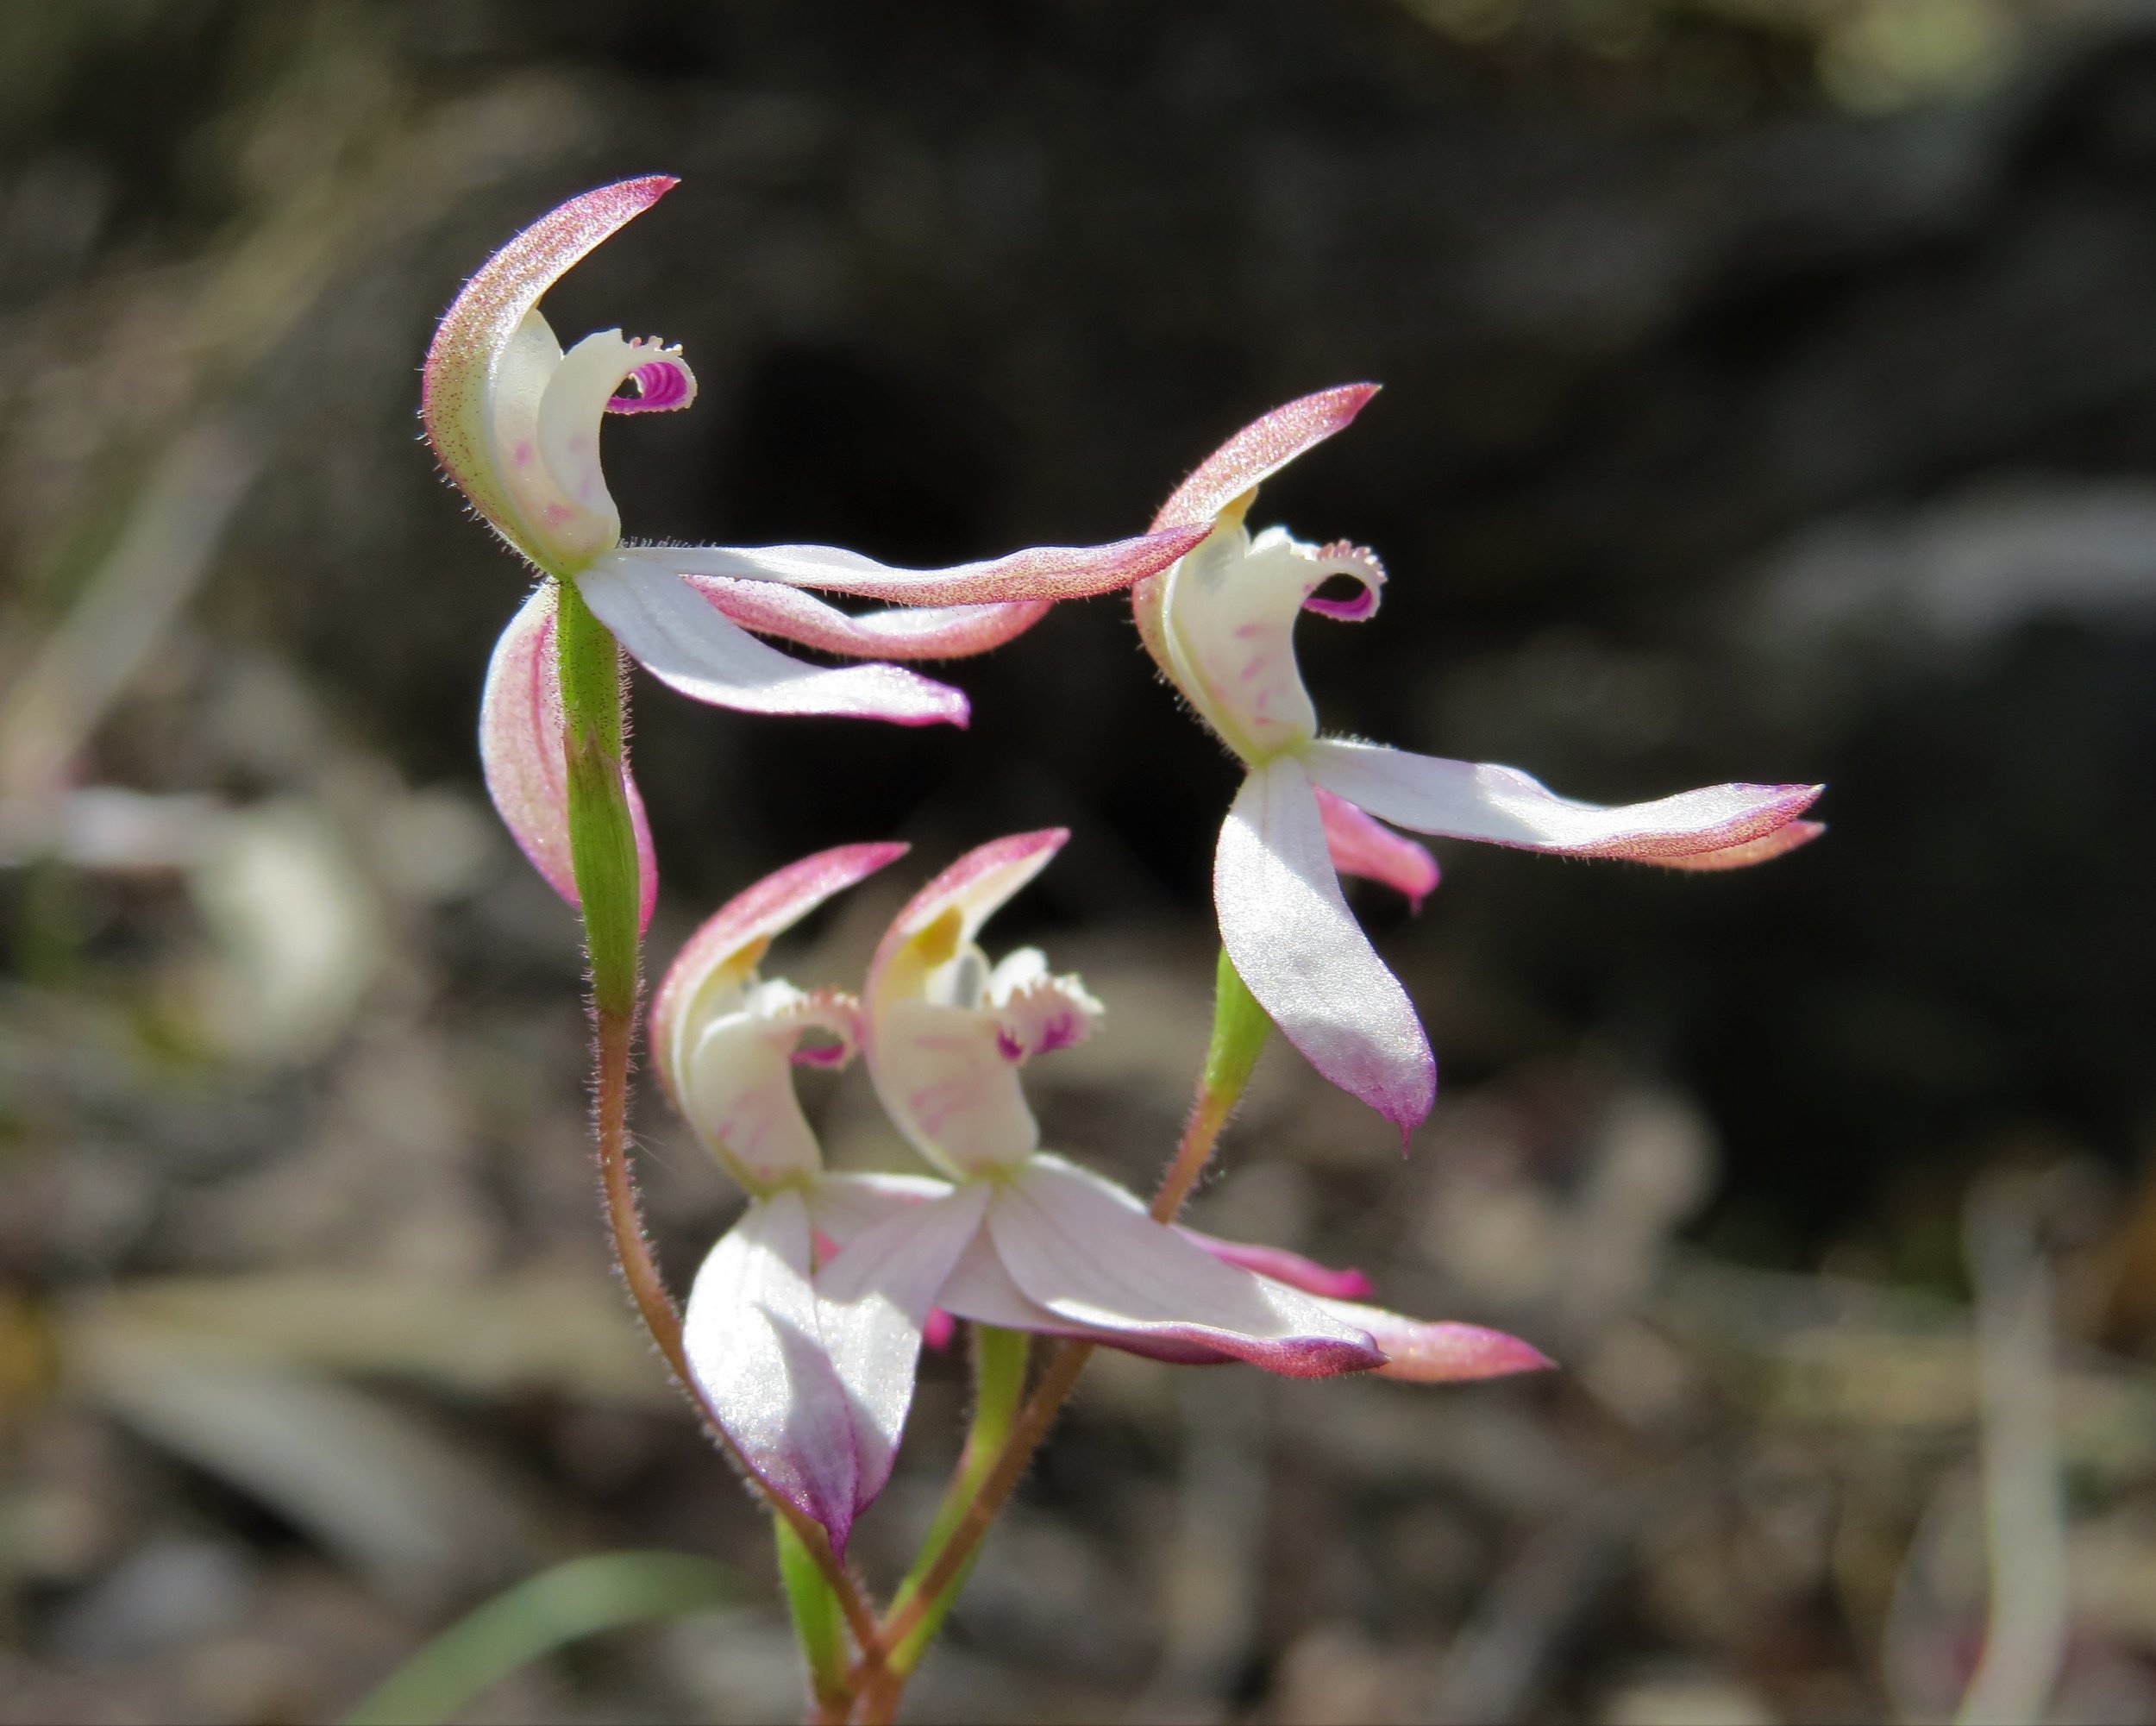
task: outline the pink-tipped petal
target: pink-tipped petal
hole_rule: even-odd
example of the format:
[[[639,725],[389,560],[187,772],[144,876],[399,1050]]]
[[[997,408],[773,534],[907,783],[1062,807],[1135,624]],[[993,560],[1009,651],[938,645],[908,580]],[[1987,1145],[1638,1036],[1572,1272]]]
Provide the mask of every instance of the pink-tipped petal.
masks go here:
[[[1336,387],[1315,392],[1275,408],[1233,435],[1186,479],[1156,515],[1155,530],[1201,524],[1208,528],[1225,507],[1300,455],[1345,428],[1378,392],[1380,386],[1366,383]]]
[[[890,925],[873,958],[863,997],[873,1014],[886,973],[908,944],[955,910],[958,916],[952,949],[973,940],[990,916],[1037,875],[1069,838],[1069,829],[1052,828],[1005,837],[975,848],[951,864],[917,893]]]
[[[803,590],[765,581],[690,574],[681,578],[724,614],[742,627],[836,655],[891,660],[963,657],[992,650],[1024,633],[1048,614],[1053,602],[1038,600],[938,607],[895,607],[851,615]]]
[[[1446,1321],[1425,1321],[1349,1300],[1330,1299],[1322,1302],[1337,1318],[1369,1332],[1386,1359],[1375,1371],[1380,1376],[1422,1384],[1465,1382],[1552,1369],[1554,1363],[1530,1344],[1503,1333],[1469,1324]]]
[[[1309,746],[1303,757],[1313,780],[1376,817],[1418,832],[1551,852],[1661,863],[1748,844],[1788,825],[1817,799],[1821,786],[1728,784],[1694,790],[1640,804],[1607,807],[1561,798],[1520,769],[1421,756],[1372,744],[1325,738]]]
[[[696,931],[668,968],[655,995],[650,1014],[649,1042],[655,1050],[671,1049],[680,1016],[714,975],[734,961],[742,975],[753,965],[763,945],[830,897],[890,864],[910,848],[896,842],[843,845],[809,856],[770,874],[730,901]]]
[[[693,700],[728,708],[760,713],[868,718],[907,725],[967,723],[968,706],[962,693],[895,666],[873,664],[830,668],[811,665],[780,653],[737,627],[665,567],[618,551],[603,558],[575,578],[586,602],[639,662],[661,682]]]
[[[801,1196],[789,1190],[754,1202],[704,1262],[684,1312],[683,1339],[691,1376],[702,1399],[749,1466],[775,1492],[828,1529],[835,1548],[843,1553],[857,1505],[859,1470],[855,1422],[845,1388],[818,1333],[817,1302],[811,1281],[811,1230]]]
[[[1177,1225],[1177,1232],[1215,1258],[1311,1295],[1338,1300],[1355,1300],[1373,1291],[1373,1284],[1365,1274],[1356,1269],[1333,1270],[1285,1249],[1234,1242]]]
[[[499,637],[490,662],[482,698],[479,742],[484,776],[494,805],[517,843],[538,871],[573,907],[580,903],[570,853],[559,672],[555,644],[556,587],[549,581],[535,590]],[[648,928],[655,906],[658,883],[655,852],[642,800],[624,760],[624,781],[638,850],[641,926]]]
[[[1438,885],[1439,869],[1428,849],[1395,832],[1352,804],[1320,787],[1316,793],[1327,845],[1335,868],[1339,873],[1374,880],[1393,888],[1407,898],[1412,911],[1419,912],[1426,897]]]
[[[923,1345],[930,1351],[939,1354],[948,1350],[955,1338],[956,1321],[951,1314],[940,1309],[931,1309],[924,1318],[922,1332]]]
[[[1119,590],[1169,565],[1205,537],[1203,529],[1183,526],[1100,546],[1030,548],[995,559],[934,570],[902,570],[840,547],[789,545],[755,548],[642,546],[636,554],[682,574],[706,574],[815,588],[899,604],[931,606],[1079,599]]]
[[[1404,989],[1373,950],[1341,894],[1316,797],[1298,762],[1284,756],[1250,774],[1224,824],[1216,859],[1215,900],[1224,946],[1247,987],[1284,1033],[1327,1080],[1369,1104],[1407,1134],[1426,1117],[1434,1098],[1436,1069],[1427,1040]]]
[[[924,1325],[947,1276],[980,1227],[991,1190],[985,1182],[961,1186],[944,1198],[903,1208],[861,1233],[817,1273],[818,1329],[849,1396],[858,1466],[854,1509],[865,1509],[887,1483],[912,1400]]]
[[[524,318],[548,288],[592,250],[658,200],[678,182],[672,177],[654,175],[603,186],[568,200],[511,239],[470,279],[442,318],[424,365],[422,414],[429,440],[445,470],[483,515],[505,536],[516,539],[517,512],[498,482],[487,418],[489,380],[494,367]]]
[[[1651,860],[1662,867],[1692,872],[1714,872],[1745,868],[1776,858],[1808,844],[1827,832],[1826,824],[1797,819],[1759,838],[1734,846],[1677,857],[1659,857]]]
[[[999,1185],[987,1215],[986,1231],[1012,1283],[1025,1296],[1062,1321],[1119,1337],[1211,1349],[1288,1377],[1323,1377],[1374,1368],[1384,1357],[1361,1327],[1339,1321],[1307,1296],[1224,1263],[1149,1216],[1138,1200],[1114,1184],[1053,1157],[1037,1156]]]

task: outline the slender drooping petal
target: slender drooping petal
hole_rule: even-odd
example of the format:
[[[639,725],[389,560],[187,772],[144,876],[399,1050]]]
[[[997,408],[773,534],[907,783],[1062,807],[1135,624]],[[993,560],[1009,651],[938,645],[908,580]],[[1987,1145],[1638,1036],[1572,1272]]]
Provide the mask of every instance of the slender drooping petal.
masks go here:
[[[691,699],[737,710],[772,714],[842,716],[875,719],[903,725],[966,724],[969,709],[962,693],[895,666],[875,664],[830,668],[811,665],[773,649],[728,619],[669,568],[634,553],[617,551],[600,559],[579,577],[579,589],[594,613],[654,677]]]
[[[970,1183],[937,1200],[899,1209],[854,1238],[818,1275],[819,1331],[831,1363],[848,1390],[857,1467],[856,1509],[865,1508],[887,1481],[912,1395],[924,1325],[953,1265],[977,1232],[993,1195],[987,1183]]]
[[[428,438],[442,466],[474,507],[513,545],[529,554],[543,548],[545,523],[531,519],[529,504],[512,500],[510,474],[535,463],[541,400],[552,367],[535,367],[519,349],[560,352],[542,319],[535,330],[528,324],[542,296],[581,259],[678,184],[671,176],[651,176],[601,187],[571,199],[519,233],[470,279],[442,319],[424,365],[422,411]],[[650,385],[638,376],[645,399],[624,406],[683,406],[674,381],[660,386],[656,372]],[[529,427],[530,442],[502,437],[505,423]],[[639,364],[662,361],[655,351]],[[530,399],[505,403],[505,393]]]
[[[1356,1269],[1332,1269],[1296,1253],[1280,1248],[1230,1241],[1178,1225],[1177,1231],[1217,1259],[1285,1284],[1306,1293],[1333,1299],[1353,1300],[1373,1292],[1373,1284],[1365,1274]]]
[[[1426,756],[1368,744],[1328,739],[1313,744],[1302,755],[1312,780],[1374,815],[1418,832],[1564,854],[1656,861],[1741,846],[1771,835],[1800,815],[1824,789],[1818,786],[1730,784],[1699,789],[1639,804],[1608,808],[1559,797],[1519,769]]]
[[[1300,763],[1283,756],[1251,773],[1222,828],[1213,885],[1223,945],[1246,986],[1286,1036],[1328,1080],[1363,1101],[1407,1133],[1427,1115],[1434,1095],[1436,1063],[1405,990],[1376,955],[1342,897],[1317,801]]]
[[[479,739],[483,772],[492,799],[515,840],[542,876],[573,907],[580,903],[569,847],[561,700],[555,636],[557,588],[548,581],[535,590],[499,637],[490,663],[482,699]],[[642,926],[648,928],[656,901],[657,872],[644,807],[624,758],[622,773],[638,852]]]
[[[1821,837],[1827,831],[1826,824],[1797,819],[1755,839],[1720,849],[1674,857],[1662,856],[1642,859],[1668,869],[1690,872],[1713,872],[1746,868],[1788,853]]]
[[[1328,848],[1337,871],[1389,885],[1407,898],[1411,910],[1419,912],[1425,898],[1438,886],[1441,874],[1427,848],[1394,832],[1354,805],[1320,787],[1315,790]]]
[[[811,1276],[812,1240],[807,1209],[799,1194],[788,1190],[755,1202],[704,1262],[684,1311],[683,1340],[692,1376],[702,1398],[749,1467],[775,1492],[830,1530],[834,1547],[843,1552],[859,1501],[856,1428],[849,1398],[821,1338]]]
[[[1225,1264],[1147,1214],[1141,1203],[1122,1189],[1060,1159],[1042,1154],[1000,1184],[987,1215],[987,1236],[1017,1288],[1058,1318],[1096,1332],[1206,1347],[1288,1377],[1321,1377],[1376,1367],[1384,1359],[1366,1332],[1333,1316],[1305,1295]]]
[[[682,579],[720,612],[742,627],[826,652],[849,656],[899,660],[959,657],[989,650],[1017,637],[1048,615],[1053,602],[1040,600],[935,607],[894,607],[849,614],[801,589],[771,582],[716,575],[685,574]]]
[[[636,555],[662,564],[677,574],[758,580],[905,605],[932,606],[1080,599],[1116,591],[1169,566],[1206,537],[1206,529],[1184,524],[1122,541],[1087,547],[1033,547],[992,559],[937,569],[902,570],[849,549],[818,545],[786,545],[756,548],[647,546],[635,548]]]

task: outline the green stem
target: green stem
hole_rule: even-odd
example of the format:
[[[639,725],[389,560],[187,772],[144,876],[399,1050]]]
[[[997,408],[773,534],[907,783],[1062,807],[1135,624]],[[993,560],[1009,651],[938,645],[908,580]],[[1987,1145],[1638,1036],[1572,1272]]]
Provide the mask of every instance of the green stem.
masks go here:
[[[974,1416],[961,1459],[913,1566],[893,1600],[893,1611],[907,1608],[952,1540],[1008,1440],[1023,1391],[1031,1341],[1024,1333],[975,1324],[970,1330],[975,1390]],[[892,1671],[902,1677],[912,1671],[939,1630],[971,1568],[969,1559],[930,1599],[917,1626],[888,1655]]]
[[[564,713],[564,745],[572,861],[585,923],[595,1014],[601,1022],[633,1020],[636,1004],[641,928],[641,885],[636,848],[623,769],[624,716],[619,650],[612,636],[588,609],[573,581],[561,581],[556,618],[557,659]]]
[[[781,1582],[788,1601],[797,1639],[807,1668],[813,1700],[821,1716],[843,1720],[850,1698],[841,1606],[837,1596],[809,1549],[784,1518],[773,1518]]]
[[[1221,1133],[1244,1095],[1272,1025],[1223,949],[1217,958],[1214,1015],[1210,1044],[1185,1133],[1157,1191],[1150,1210],[1156,1221],[1172,1221],[1211,1159]]]

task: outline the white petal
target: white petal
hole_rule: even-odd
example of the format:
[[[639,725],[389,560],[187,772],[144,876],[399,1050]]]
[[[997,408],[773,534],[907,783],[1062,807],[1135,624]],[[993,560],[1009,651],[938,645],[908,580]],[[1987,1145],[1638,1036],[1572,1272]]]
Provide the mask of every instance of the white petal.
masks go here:
[[[705,1260],[693,1284],[684,1315],[684,1342],[692,1376],[705,1403],[750,1467],[774,1491],[825,1527],[843,1552],[857,1502],[859,1471],[855,1428],[847,1394],[818,1331],[817,1304],[810,1281],[811,1238],[807,1213],[799,1195],[788,1192],[754,1202]]]
[[[811,1221],[816,1233],[841,1248],[869,1227],[905,1209],[950,1195],[951,1183],[932,1177],[859,1172],[825,1174],[805,1189]]]
[[[1169,1227],[1154,1221],[1135,1197],[1114,1184],[1055,1157],[1039,1156],[998,1188],[987,1217],[987,1232],[1017,1289],[1060,1319],[1131,1338],[1200,1345],[1289,1376],[1324,1376],[1376,1367],[1384,1359],[1367,1333],[1333,1316],[1308,1297],[1212,1257]]]
[[[594,612],[653,676],[692,699],[736,710],[777,714],[820,714],[880,719],[904,725],[966,722],[966,699],[956,691],[896,667],[875,664],[821,668],[792,658],[751,636],[719,612],[667,568],[618,550],[599,560],[576,577],[580,591]]]
[[[1421,756],[1369,744],[1328,739],[1310,745],[1302,756],[1314,781],[1381,819],[1415,831],[1535,850],[1651,861],[1723,850],[1761,838],[1789,823],[1816,799],[1817,786],[1728,784],[1695,790],[1639,804],[1606,807],[1562,798],[1517,769]]]
[[[808,995],[778,980],[749,987],[730,1011],[716,1012],[694,1034],[686,1055],[667,1076],[678,1104],[703,1141],[751,1191],[760,1191],[821,1168],[820,1147],[801,1110],[793,1085],[795,1047],[811,1029],[824,1029],[849,1051],[857,1032],[857,1014],[849,999],[828,990]]]
[[[819,1331],[849,1395],[859,1463],[856,1509],[865,1507],[887,1480],[913,1392],[922,1327],[950,1271],[978,1230],[990,1193],[985,1183],[969,1183],[937,1200],[903,1208],[857,1235],[816,1275]]]
[[[1328,1080],[1365,1102],[1407,1133],[1426,1116],[1434,1096],[1435,1065],[1426,1036],[1403,989],[1377,956],[1348,909],[1339,887],[1315,794],[1297,761],[1282,756],[1250,775],[1222,829],[1216,861],[1215,896],[1223,944],[1245,984],[1287,1037]]]

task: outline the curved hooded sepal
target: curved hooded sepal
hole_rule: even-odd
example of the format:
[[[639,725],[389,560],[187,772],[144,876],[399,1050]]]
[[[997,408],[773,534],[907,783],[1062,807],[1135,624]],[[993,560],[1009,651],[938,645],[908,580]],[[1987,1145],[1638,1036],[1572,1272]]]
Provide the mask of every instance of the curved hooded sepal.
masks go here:
[[[693,1286],[683,1319],[683,1344],[694,1388],[743,1461],[772,1491],[825,1528],[836,1552],[843,1553],[859,1503],[860,1463],[850,1401],[819,1332],[811,1274],[812,1237],[807,1211],[799,1194],[788,1191],[755,1201],[708,1256]]]
[[[907,852],[906,844],[890,842],[845,845],[821,851],[780,869],[737,894],[700,926],[669,966],[653,997],[649,1037],[662,1081],[672,1089],[672,1076],[686,1052],[680,1045],[696,1019],[697,1002],[715,989],[740,988],[755,969],[769,942],[831,897],[888,865]]]
[[[438,326],[424,366],[422,413],[427,436],[442,466],[477,510],[519,549],[530,536],[501,480],[490,418],[493,373],[542,295],[580,260],[676,185],[674,176],[649,176],[618,182],[573,198],[518,234],[484,264],[461,291]]]
[[[484,776],[493,803],[514,839],[542,876],[572,907],[580,904],[570,851],[561,701],[555,643],[557,587],[548,580],[533,592],[499,637],[492,656],[482,696],[479,742]],[[642,803],[624,755],[623,778],[638,854],[641,928],[648,928],[655,906],[658,882],[654,849]]]
[[[1347,427],[1382,386],[1366,382],[1320,391],[1278,406],[1233,435],[1184,480],[1154,517],[1155,530],[1200,524],[1210,530],[1235,503],[1293,461]],[[1140,581],[1132,588],[1133,612],[1143,640],[1157,664],[1173,677],[1160,623],[1165,581],[1157,574]]]

